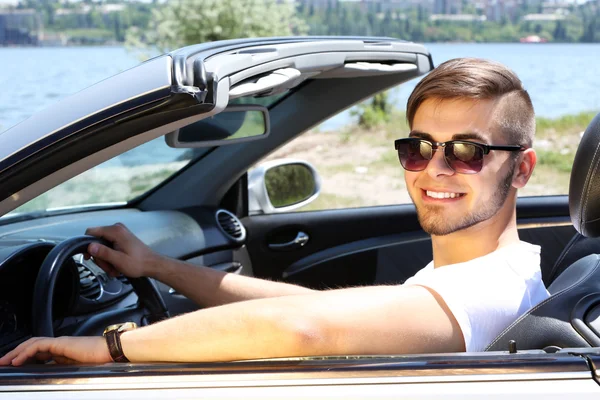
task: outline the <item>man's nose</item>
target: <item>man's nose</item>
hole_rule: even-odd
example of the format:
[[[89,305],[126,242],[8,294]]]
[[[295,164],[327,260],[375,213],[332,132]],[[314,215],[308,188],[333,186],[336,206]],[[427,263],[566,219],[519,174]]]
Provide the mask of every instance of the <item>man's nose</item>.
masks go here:
[[[427,173],[433,178],[438,178],[444,176],[453,175],[455,172],[450,168],[446,162],[444,154],[444,148],[439,147],[433,151],[433,155],[427,166]]]

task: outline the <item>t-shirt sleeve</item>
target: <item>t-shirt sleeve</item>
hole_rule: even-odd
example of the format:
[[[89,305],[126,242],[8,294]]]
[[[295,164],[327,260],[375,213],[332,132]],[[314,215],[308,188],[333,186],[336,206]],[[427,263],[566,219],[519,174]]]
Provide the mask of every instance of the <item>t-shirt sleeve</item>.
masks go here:
[[[522,298],[526,290],[525,283],[507,266],[498,265],[494,263],[493,268],[481,265],[471,266],[451,266],[439,268],[413,277],[404,284],[419,285],[434,291],[439,294],[457,321],[461,329],[465,343],[465,348],[467,352],[483,351],[493,340],[500,333],[517,318]]]

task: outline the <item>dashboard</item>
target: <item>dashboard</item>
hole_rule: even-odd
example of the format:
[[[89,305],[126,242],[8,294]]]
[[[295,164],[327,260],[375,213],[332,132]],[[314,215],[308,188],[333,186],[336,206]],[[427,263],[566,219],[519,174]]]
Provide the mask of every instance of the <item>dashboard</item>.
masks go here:
[[[170,257],[186,260],[203,265],[221,266],[232,262],[232,250],[239,247],[245,237],[233,237],[229,228],[231,224],[230,213],[223,210],[212,210],[200,208],[184,212],[170,211],[146,212],[133,209],[109,210],[48,217],[0,225],[0,355],[5,353],[33,335],[33,325],[32,316],[34,292],[39,270],[45,258],[56,244],[68,238],[83,235],[88,227],[122,223],[154,250]],[[110,277],[90,259],[86,260],[82,255],[74,255],[62,268],[55,285],[52,314],[55,336],[74,334],[87,321],[101,314],[137,305],[137,298],[125,276]],[[194,310],[197,306],[162,284],[156,283],[172,315]]]

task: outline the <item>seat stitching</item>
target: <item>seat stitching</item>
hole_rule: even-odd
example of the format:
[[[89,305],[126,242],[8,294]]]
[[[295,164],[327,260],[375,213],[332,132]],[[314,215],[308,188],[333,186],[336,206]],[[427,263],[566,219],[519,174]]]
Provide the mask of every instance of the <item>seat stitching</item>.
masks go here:
[[[596,157],[600,148],[600,146],[597,146],[593,156],[591,164],[594,168],[589,168],[586,175],[586,178],[583,189],[583,192],[587,192],[587,189],[590,185],[591,176],[593,175],[596,170],[597,164],[597,159]],[[589,196],[584,196],[584,203],[582,209],[582,214],[580,217],[580,224],[583,223],[582,218],[586,211],[589,198]]]
[[[553,282],[555,277],[556,271],[559,264],[563,261],[570,250],[574,247],[576,243],[580,242],[581,240],[585,238],[584,236],[578,233],[576,233],[575,237],[568,243],[566,247],[561,254],[558,259],[553,266],[550,272],[550,282]]]
[[[562,296],[569,291],[573,289],[580,283],[585,280],[599,268],[600,264],[600,259],[596,259],[596,264],[585,276],[581,278],[570,286],[564,289],[560,292],[548,298],[529,310],[510,325],[503,331],[499,334],[495,340],[485,348],[488,349],[499,341],[501,337],[527,316],[529,315],[546,304]]]

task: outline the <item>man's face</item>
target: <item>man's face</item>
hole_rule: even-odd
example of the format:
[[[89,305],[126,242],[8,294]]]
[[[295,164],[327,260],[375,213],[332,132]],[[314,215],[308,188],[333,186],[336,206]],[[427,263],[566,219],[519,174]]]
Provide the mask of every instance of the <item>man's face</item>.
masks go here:
[[[419,220],[424,230],[433,235],[444,235],[474,226],[484,221],[493,221],[503,208],[513,206],[505,201],[510,193],[515,163],[510,152],[502,151],[492,151],[484,156],[483,169],[476,174],[458,174],[448,167],[444,159],[443,148],[438,148],[424,170],[417,172],[405,171],[405,178],[408,191],[416,207]],[[511,144],[498,132],[492,133],[494,104],[493,100],[442,100],[428,99],[420,105],[414,118],[411,135],[437,142],[444,142],[455,139],[466,140],[494,145]]]

